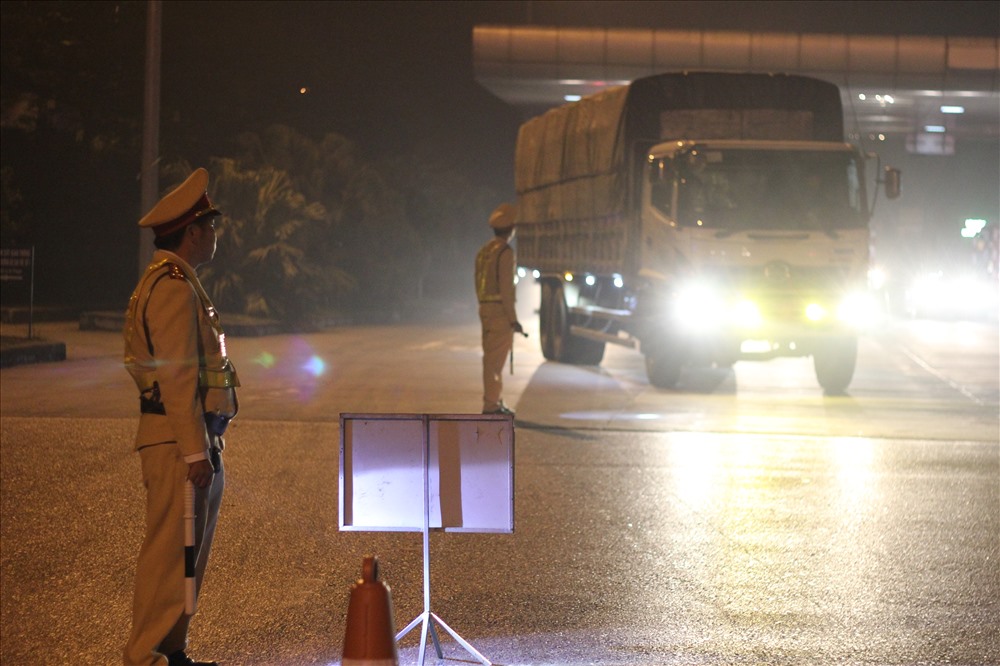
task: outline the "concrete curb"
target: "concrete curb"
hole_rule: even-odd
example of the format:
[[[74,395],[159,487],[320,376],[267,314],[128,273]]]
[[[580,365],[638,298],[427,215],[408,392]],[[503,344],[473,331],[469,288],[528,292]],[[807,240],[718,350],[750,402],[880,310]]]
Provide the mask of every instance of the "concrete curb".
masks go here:
[[[309,322],[292,325],[280,321],[235,314],[223,315],[223,325],[228,337],[256,337],[285,334],[317,332],[341,326],[396,323],[400,321],[431,322],[475,320],[475,310],[463,307],[435,307],[427,305],[408,313],[377,311],[350,314],[332,313]],[[0,367],[67,360],[65,342],[10,336],[4,338],[0,350]],[[120,334],[125,324],[125,310],[97,310],[80,312],[71,308],[35,308],[35,321],[71,321],[78,318],[80,331],[105,331]],[[0,309],[0,318],[5,323],[24,323],[28,321],[28,308],[8,307]]]
[[[0,367],[4,368],[28,364],[65,361],[67,357],[65,342],[18,337],[4,337],[0,349]],[[238,337],[255,337],[285,333],[289,332],[286,326],[277,321],[238,316],[226,317],[225,327],[227,335]],[[116,311],[91,311],[78,314],[80,331],[104,331],[120,333],[124,327],[125,313]],[[4,313],[5,320],[18,321],[22,319],[13,309]],[[78,316],[74,313],[71,317],[54,317],[45,321],[71,319]]]
[[[223,316],[223,325],[227,336],[238,337],[257,337],[285,333],[289,332],[289,328],[281,322],[274,320],[260,319],[238,315]],[[125,322],[125,313],[116,311],[92,311],[80,313],[80,330],[101,330],[117,332],[122,332]]]
[[[36,340],[10,341],[6,340],[0,348],[0,368],[29,364],[62,361],[66,361],[66,343],[56,341]]]

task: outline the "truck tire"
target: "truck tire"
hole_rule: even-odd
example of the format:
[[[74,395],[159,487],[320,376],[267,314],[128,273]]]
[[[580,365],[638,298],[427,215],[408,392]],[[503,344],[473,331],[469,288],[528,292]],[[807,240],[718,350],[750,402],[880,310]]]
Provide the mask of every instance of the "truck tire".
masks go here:
[[[645,362],[647,377],[651,385],[657,388],[669,389],[675,387],[680,378],[683,362],[681,355],[667,348],[662,348],[645,354]]]
[[[544,280],[541,285],[541,298],[539,312],[540,343],[544,358],[548,360],[561,361],[563,357],[568,328],[567,314],[563,292],[561,285],[551,280]]]
[[[856,365],[857,355],[857,337],[846,336],[828,339],[813,354],[815,372],[819,384],[827,395],[843,395],[852,381]]]
[[[540,337],[543,356],[547,359],[576,365],[598,365],[603,358],[606,343],[573,336],[570,332],[571,317],[566,304],[563,286],[557,281],[547,280],[542,283],[542,290],[540,308]]]
[[[578,365],[599,365],[602,360],[606,346],[604,342],[583,338],[570,334],[567,341],[565,362]]]

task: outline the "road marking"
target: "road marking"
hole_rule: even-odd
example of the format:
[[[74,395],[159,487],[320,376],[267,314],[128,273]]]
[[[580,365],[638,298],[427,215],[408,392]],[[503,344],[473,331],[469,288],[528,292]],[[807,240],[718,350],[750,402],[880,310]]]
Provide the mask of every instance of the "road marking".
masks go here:
[[[897,343],[898,349],[912,361],[931,375],[948,385],[979,406],[986,406],[986,402],[982,400],[963,386],[957,383],[936,370],[915,353],[905,346]]]

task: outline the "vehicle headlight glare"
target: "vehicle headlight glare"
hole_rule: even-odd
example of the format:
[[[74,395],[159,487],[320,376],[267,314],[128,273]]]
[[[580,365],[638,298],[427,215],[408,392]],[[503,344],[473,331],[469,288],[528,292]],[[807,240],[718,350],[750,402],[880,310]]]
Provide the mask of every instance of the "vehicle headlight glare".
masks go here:
[[[814,322],[819,322],[826,318],[827,312],[823,306],[817,303],[809,303],[805,309],[805,315],[808,320]]]
[[[920,276],[906,293],[908,308],[914,313],[923,315],[970,316],[977,317],[985,315],[994,316],[998,309],[998,284],[995,277],[988,279],[981,276],[967,275],[947,275],[941,271]]]
[[[690,328],[697,328],[712,327],[718,324],[724,313],[724,303],[717,293],[705,286],[691,286],[681,291],[678,295],[676,303],[675,314],[680,324]]]
[[[735,323],[740,327],[750,329],[758,328],[762,322],[762,316],[760,310],[754,302],[749,300],[742,300],[736,306],[734,312]]]
[[[881,289],[886,286],[888,278],[886,271],[879,267],[874,267],[868,271],[868,281],[871,288],[876,290]]]
[[[878,309],[875,299],[868,293],[856,293],[848,296],[843,300],[838,309],[837,314],[839,321],[854,327],[865,327],[874,323],[878,317]]]

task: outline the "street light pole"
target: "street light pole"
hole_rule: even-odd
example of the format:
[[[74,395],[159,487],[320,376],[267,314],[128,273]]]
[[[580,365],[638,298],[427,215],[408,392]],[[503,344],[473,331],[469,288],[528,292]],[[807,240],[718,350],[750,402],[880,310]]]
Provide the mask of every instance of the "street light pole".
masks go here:
[[[159,189],[159,176],[158,172],[159,154],[160,71],[161,51],[161,0],[147,0],[146,50],[143,135],[141,163],[141,204],[140,217],[152,208],[158,199]],[[138,264],[138,271],[141,276],[152,257],[153,250],[149,230],[139,229]]]

